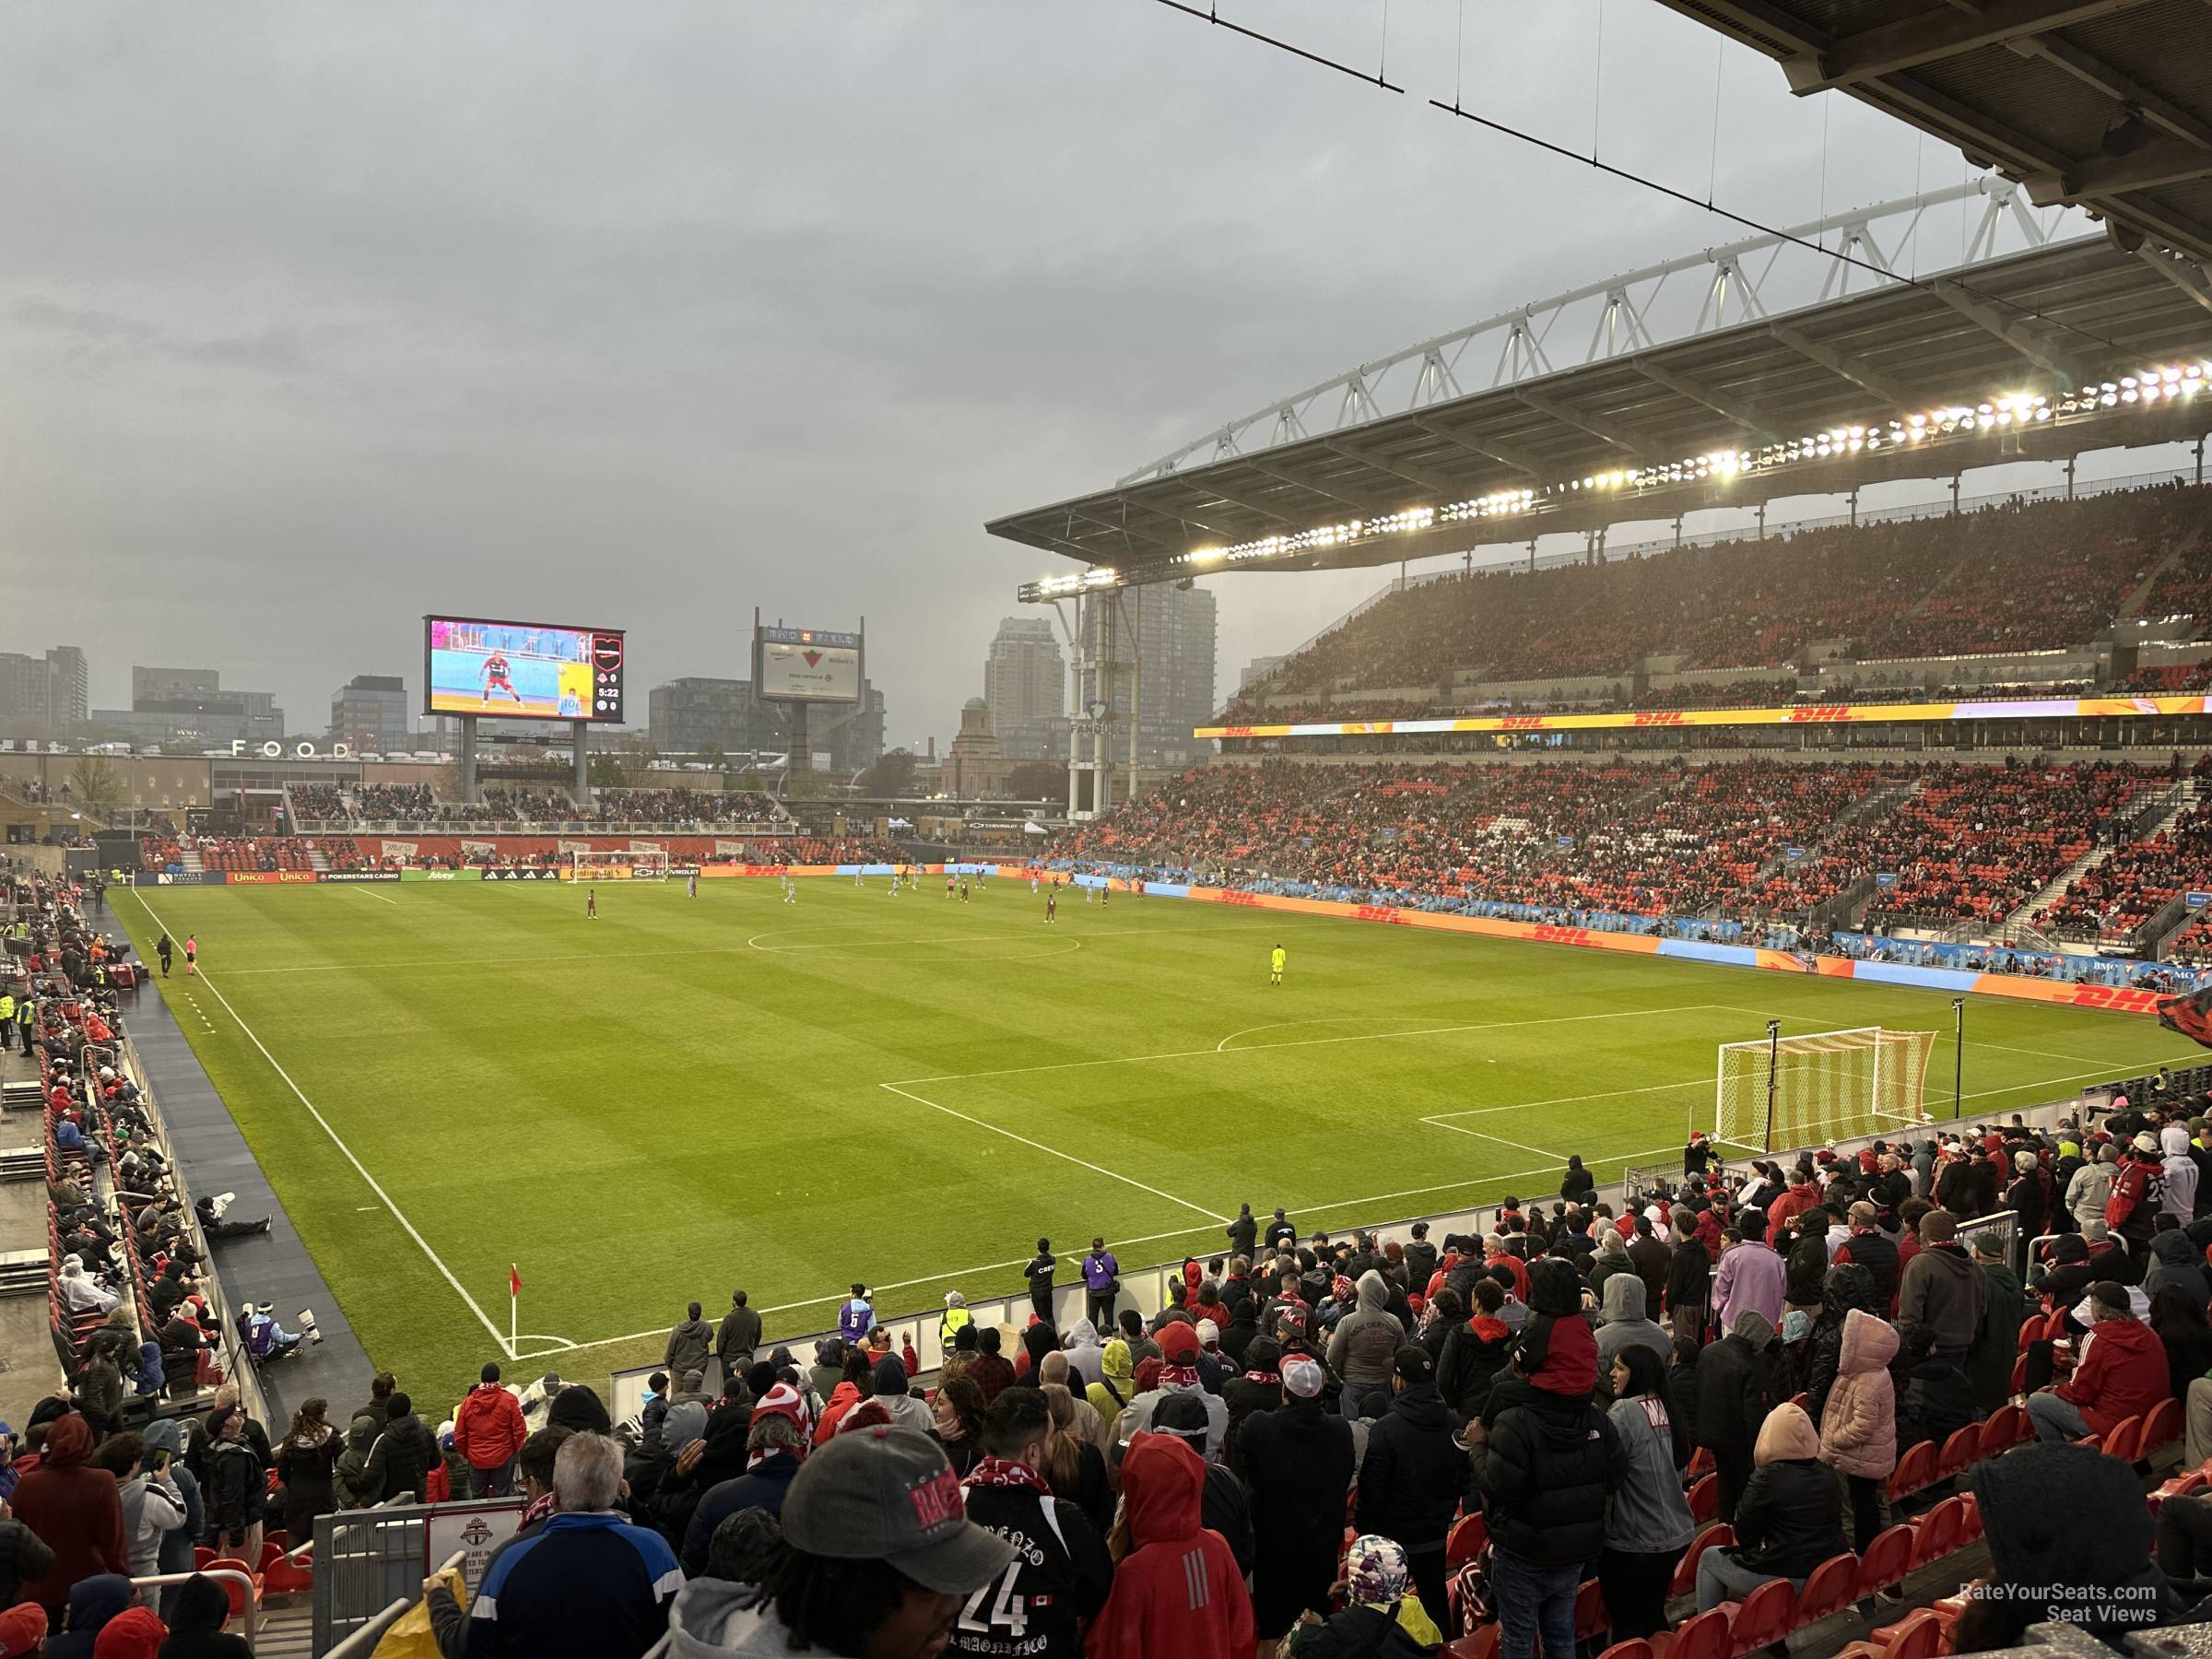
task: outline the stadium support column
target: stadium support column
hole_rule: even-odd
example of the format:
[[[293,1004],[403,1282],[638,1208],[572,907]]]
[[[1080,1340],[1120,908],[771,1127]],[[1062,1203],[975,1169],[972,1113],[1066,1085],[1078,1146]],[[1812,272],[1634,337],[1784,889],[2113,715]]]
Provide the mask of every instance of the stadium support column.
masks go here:
[[[1962,1104],[1962,1064],[1964,1041],[1963,1033],[1963,1013],[1965,1006],[1964,997],[1955,997],[1952,1004],[1955,1024],[1955,1050],[1953,1118],[1954,1124],[1959,1119]]]
[[[466,713],[456,716],[459,731],[459,784],[462,804],[475,805],[480,802],[477,776],[477,717]]]
[[[1139,745],[1141,727],[1142,651],[1141,646],[1141,625],[1142,608],[1141,594],[1135,608],[1128,616],[1131,655],[1129,735],[1126,772],[1124,782],[1124,799],[1133,799],[1138,791]],[[1123,590],[1115,594],[1117,605],[1127,590]]]
[[[2065,463],[2065,499],[2071,500],[2075,499],[2076,488],[2077,456],[2069,455]],[[2200,439],[2198,449],[2200,459],[2200,483],[2201,481],[2201,462],[2202,441]]]
[[[2204,466],[2206,439],[2201,434],[2194,447],[2194,483],[2200,487],[2205,481]]]
[[[588,807],[592,801],[588,765],[587,741],[588,723],[582,721],[571,722],[573,771],[572,798],[579,807]]]

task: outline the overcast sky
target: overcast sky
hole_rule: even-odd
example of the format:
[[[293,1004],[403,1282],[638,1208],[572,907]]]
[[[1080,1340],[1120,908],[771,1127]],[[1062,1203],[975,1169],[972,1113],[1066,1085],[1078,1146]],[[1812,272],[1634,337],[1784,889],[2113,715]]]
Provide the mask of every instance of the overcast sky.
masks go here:
[[[1362,360],[1529,299],[1741,234],[1717,219],[1453,120],[1422,101],[1441,95],[1584,147],[1780,223],[1960,180],[1959,157],[1844,100],[1793,100],[1774,67],[1641,0],[1400,0],[1383,41],[1379,2],[1224,0],[1223,13],[1369,67],[1385,49],[1394,97],[1142,0],[815,3],[111,6],[14,7],[0,35],[0,650],[83,644],[98,706],[126,705],[131,663],[219,666],[228,683],[277,690],[298,730],[321,730],[332,690],[355,672],[403,673],[419,698],[420,614],[432,609],[628,626],[636,719],[648,686],[676,675],[742,675],[753,606],[799,624],[866,627],[893,743],[949,735],[1016,585],[1053,561],[982,534],[984,519],[1100,487],[1228,418]],[[1372,574],[1219,580],[1223,687],[1247,657],[1293,645],[1377,585]],[[1956,220],[1931,226],[1923,268],[1955,260]]]

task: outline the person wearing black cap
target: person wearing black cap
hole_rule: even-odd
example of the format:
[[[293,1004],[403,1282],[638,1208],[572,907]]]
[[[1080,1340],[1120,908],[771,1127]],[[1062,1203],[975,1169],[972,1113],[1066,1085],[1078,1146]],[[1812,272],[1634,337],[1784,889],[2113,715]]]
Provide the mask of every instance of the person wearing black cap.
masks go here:
[[[1017,1558],[1014,1545],[967,1518],[960,1485],[941,1450],[925,1434],[878,1425],[835,1436],[809,1455],[790,1485],[781,1514],[782,1534],[755,1587],[704,1578],[679,1591],[668,1624],[669,1659],[698,1659],[718,1653],[772,1655],[941,1652],[966,1602],[1001,1579]]]
[[[1359,1532],[1392,1538],[1404,1548],[1421,1604],[1441,1630],[1450,1627],[1450,1610],[1445,1598],[1445,1539],[1467,1485],[1468,1457],[1456,1440],[1463,1419],[1446,1406],[1437,1388],[1435,1362],[1425,1348],[1410,1345],[1398,1347],[1394,1359],[1390,1408],[1372,1425],[1359,1476],[1354,1525]]]
[[[2081,1359],[2065,1383],[2030,1394],[2026,1407],[2041,1441],[2079,1440],[2091,1434],[2102,1435],[2131,1417],[2143,1416],[2171,1395],[2169,1370],[2164,1347],[2154,1331],[2135,1317],[2129,1289],[2114,1281],[2103,1279],[2091,1288],[2088,1300],[2091,1329]]]
[[[396,1391],[387,1399],[387,1423],[368,1454],[365,1469],[366,1483],[380,1494],[377,1502],[411,1493],[417,1501],[424,1500],[429,1470],[441,1461],[437,1445],[427,1427],[413,1413],[410,1395]]]

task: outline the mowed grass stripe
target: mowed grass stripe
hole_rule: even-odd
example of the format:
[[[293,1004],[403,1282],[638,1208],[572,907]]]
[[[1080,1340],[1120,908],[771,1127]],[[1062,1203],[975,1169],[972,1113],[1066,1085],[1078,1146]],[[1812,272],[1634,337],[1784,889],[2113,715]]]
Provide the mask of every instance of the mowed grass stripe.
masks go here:
[[[925,1306],[951,1271],[970,1292],[1018,1289],[1018,1265],[1041,1233],[1072,1257],[1094,1232],[1145,1241],[1137,1260],[1220,1248],[1220,1229],[1129,1181],[1218,1213],[1284,1202],[1303,1226],[1389,1218],[1367,1204],[1441,1209],[1550,1187],[1527,1147],[1579,1151],[1601,1174],[1680,1141],[1691,1102],[1711,1088],[1715,1043],[1759,1037],[1770,1014],[1795,1031],[1872,1024],[1942,1031],[1927,1096],[1948,1108],[1947,995],[1167,901],[1062,902],[1053,928],[1024,884],[994,884],[967,903],[831,879],[805,883],[794,906],[770,882],[601,884],[595,924],[571,886],[403,885],[390,906],[350,902],[344,888],[163,888],[150,896],[175,935],[196,928],[213,981],[478,1300],[493,1307],[510,1259],[524,1264],[524,1327],[586,1344],[671,1321],[690,1296],[718,1309],[740,1283],[783,1333],[819,1328],[848,1279],[912,1286],[890,1307]],[[374,1358],[456,1397],[487,1354],[484,1332],[351,1170],[217,1006],[214,1030],[185,1028]],[[1968,1011],[1968,1108],[1992,1112],[2049,1097],[2049,1078],[2189,1058],[2197,1051],[2138,1018],[1975,1000]],[[654,1341],[594,1346],[595,1367],[657,1357]],[[971,1124],[886,1093],[888,1082],[980,1120]],[[144,950],[155,932],[127,899],[117,909]],[[1266,984],[1266,950],[1288,947],[1288,984]],[[1496,1143],[1418,1121],[1455,1112]],[[754,949],[759,938],[840,949]],[[975,1262],[1006,1263],[979,1283]]]

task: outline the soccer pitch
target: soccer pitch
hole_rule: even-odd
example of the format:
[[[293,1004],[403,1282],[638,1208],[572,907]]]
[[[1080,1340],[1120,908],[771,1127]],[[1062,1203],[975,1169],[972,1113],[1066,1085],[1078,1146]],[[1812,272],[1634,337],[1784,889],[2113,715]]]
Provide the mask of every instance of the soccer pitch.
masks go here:
[[[693,1298],[714,1318],[743,1285],[773,1336],[824,1328],[852,1279],[877,1287],[884,1314],[928,1307],[947,1288],[1009,1293],[1038,1236],[1052,1236],[1066,1278],[1094,1232],[1132,1265],[1219,1250],[1239,1202],[1285,1206],[1303,1232],[1550,1192],[1566,1153],[1578,1150],[1602,1181],[1679,1148],[1693,1111],[1710,1126],[1717,1044],[1760,1036],[1771,1016],[1789,1033],[1875,1024],[1941,1032],[1928,1075],[1929,1109],[1947,1116],[1953,1060],[1947,994],[1123,895],[1103,907],[1064,889],[1053,926],[1025,881],[995,880],[963,905],[932,878],[893,899],[882,878],[805,880],[791,905],[771,880],[600,884],[596,922],[567,883],[140,888],[112,900],[144,956],[160,932],[198,935],[204,975],[160,987],[371,1356],[430,1398],[456,1397],[504,1347],[508,1264],[524,1275],[521,1351],[583,1381],[658,1358],[664,1333]],[[2203,1051],[2145,1018],[1975,997],[1967,1011],[1966,1114],[2006,1112],[2122,1072],[2201,1058]],[[1287,983],[1268,984],[1267,952],[1283,944]]]

